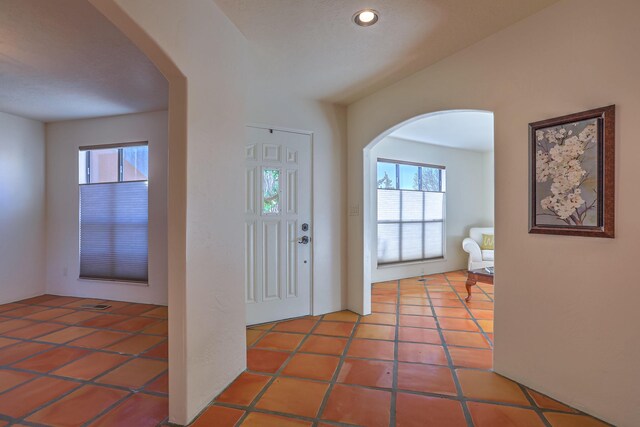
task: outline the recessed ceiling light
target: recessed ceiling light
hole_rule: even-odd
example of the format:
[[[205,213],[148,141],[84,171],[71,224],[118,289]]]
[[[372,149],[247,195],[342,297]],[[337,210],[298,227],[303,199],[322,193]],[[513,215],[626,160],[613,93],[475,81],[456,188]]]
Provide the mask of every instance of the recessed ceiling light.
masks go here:
[[[364,9],[354,14],[353,19],[354,23],[360,26],[364,27],[373,25],[377,22],[379,17],[378,12],[372,9]]]

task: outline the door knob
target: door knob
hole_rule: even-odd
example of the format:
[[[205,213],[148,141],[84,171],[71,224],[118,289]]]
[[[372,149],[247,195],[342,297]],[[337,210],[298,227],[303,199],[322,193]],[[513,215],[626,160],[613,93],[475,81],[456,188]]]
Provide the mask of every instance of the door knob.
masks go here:
[[[306,236],[302,236],[298,241],[299,244],[308,244],[309,242],[309,237],[305,235]]]

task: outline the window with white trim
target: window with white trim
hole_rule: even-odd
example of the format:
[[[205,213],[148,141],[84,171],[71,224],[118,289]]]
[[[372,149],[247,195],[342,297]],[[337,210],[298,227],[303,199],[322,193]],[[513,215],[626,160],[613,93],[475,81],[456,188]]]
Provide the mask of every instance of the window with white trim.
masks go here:
[[[383,159],[377,159],[377,251],[378,265],[444,258],[445,220],[445,167]]]
[[[89,147],[81,147],[79,151],[79,180],[80,278],[140,282],[144,283],[148,282],[148,178],[149,168],[147,143],[131,143],[127,144]]]

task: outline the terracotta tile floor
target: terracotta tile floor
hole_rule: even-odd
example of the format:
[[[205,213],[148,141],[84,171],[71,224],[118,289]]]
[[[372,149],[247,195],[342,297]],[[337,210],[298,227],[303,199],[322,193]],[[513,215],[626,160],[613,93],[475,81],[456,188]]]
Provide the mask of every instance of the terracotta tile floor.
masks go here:
[[[418,427],[445,426],[505,427],[509,426],[594,427],[607,425],[563,404],[491,372],[493,337],[493,287],[486,285],[476,286],[471,303],[465,304],[464,272],[428,276],[426,282],[415,278],[372,285],[373,315],[362,317],[347,311],[251,327],[247,329],[248,367],[191,425],[199,427],[378,426]],[[0,306],[0,426],[113,426],[136,427],[162,425],[167,422],[167,307],[45,295]],[[84,303],[107,303],[113,306],[104,312],[81,309]]]
[[[55,426],[155,426],[166,421],[168,414],[167,381],[167,307],[111,301],[44,295],[26,300],[0,306],[0,425]],[[82,305],[88,303],[110,304],[111,308],[101,311],[81,309]]]
[[[372,292],[372,315],[363,317],[347,311],[251,327],[247,329],[248,369],[211,404],[192,425],[198,427],[269,427],[308,426],[427,427],[434,426],[517,427],[542,426],[561,427],[604,426],[608,425],[492,372],[493,324],[493,286],[480,284],[474,288],[471,303],[464,303],[466,275],[463,271],[427,276],[425,282],[416,278],[374,284]]]

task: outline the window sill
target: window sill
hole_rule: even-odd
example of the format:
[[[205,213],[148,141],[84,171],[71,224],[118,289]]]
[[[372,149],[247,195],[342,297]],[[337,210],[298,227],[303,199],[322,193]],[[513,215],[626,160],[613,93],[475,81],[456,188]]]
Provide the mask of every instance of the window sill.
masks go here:
[[[383,264],[378,264],[376,269],[384,269],[398,267],[415,265],[424,264],[428,264],[438,262],[445,262],[447,257],[442,257],[440,258],[436,258],[424,260],[409,261],[403,262],[399,262]]]
[[[131,281],[116,279],[95,278],[89,277],[83,277],[81,276],[77,279],[81,281],[96,282],[102,282],[112,284],[131,285],[145,287],[149,286],[148,280],[147,282],[139,281]]]

